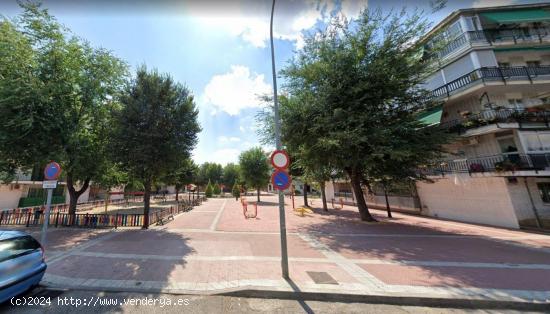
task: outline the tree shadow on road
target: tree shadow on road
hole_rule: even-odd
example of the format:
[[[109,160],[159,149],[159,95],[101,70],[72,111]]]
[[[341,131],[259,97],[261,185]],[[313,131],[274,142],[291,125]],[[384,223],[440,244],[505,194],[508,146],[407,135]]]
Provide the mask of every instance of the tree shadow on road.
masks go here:
[[[510,268],[472,267],[453,267],[427,263],[433,262],[478,263],[536,264],[549,264],[550,253],[534,249],[511,244],[504,240],[492,238],[478,231],[459,230],[459,227],[437,226],[437,220],[430,221],[412,220],[400,215],[392,219],[386,218],[382,212],[372,211],[373,216],[380,222],[374,223],[362,222],[356,209],[331,210],[327,212],[318,207],[312,209],[315,214],[326,219],[317,219],[308,224],[300,224],[297,231],[314,235],[319,241],[332,250],[350,259],[358,259],[371,260],[365,264],[357,264],[366,270],[393,282],[405,282],[404,278],[411,276],[415,285],[448,286],[457,287],[472,286],[486,288],[538,290],[550,290],[550,283],[540,278],[549,275],[548,270],[539,270]],[[407,265],[419,261],[425,265]]]

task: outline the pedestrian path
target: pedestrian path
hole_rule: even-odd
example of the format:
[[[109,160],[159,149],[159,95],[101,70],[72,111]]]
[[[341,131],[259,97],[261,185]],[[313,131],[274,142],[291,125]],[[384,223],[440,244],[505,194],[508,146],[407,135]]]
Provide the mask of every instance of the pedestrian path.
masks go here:
[[[135,290],[156,292],[209,293],[239,289],[253,289],[291,291],[297,288],[301,291],[356,294],[504,300],[533,300],[550,303],[550,236],[397,214],[391,221],[374,211],[380,223],[366,223],[359,220],[355,208],[349,207],[327,212],[314,208],[313,213],[302,218],[287,209],[289,265],[293,286],[281,279],[280,262],[280,240],[278,232],[278,211],[275,197],[264,197],[265,201],[259,205],[257,219],[244,219],[240,203],[232,199],[210,199],[190,212],[181,214],[168,224],[147,230],[102,231],[70,247],[55,244],[63,238],[54,238],[49,254],[53,256],[44,280],[45,284],[52,286],[120,290]]]

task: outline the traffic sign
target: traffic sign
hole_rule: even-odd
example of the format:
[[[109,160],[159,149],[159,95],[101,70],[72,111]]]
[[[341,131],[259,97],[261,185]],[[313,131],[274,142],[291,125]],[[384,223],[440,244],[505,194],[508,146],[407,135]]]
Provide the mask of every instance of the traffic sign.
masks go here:
[[[272,153],[271,158],[271,163],[275,169],[284,169],[288,168],[290,161],[290,159],[286,151],[282,150],[276,150]]]
[[[49,180],[47,181],[43,181],[43,189],[55,189],[57,186],[57,181],[55,180]]]
[[[277,171],[274,171],[271,177],[271,180],[274,188],[278,190],[284,190],[288,188],[291,184],[291,179],[289,174],[285,171],[279,170],[275,170]]]
[[[61,172],[61,168],[58,163],[52,161],[46,165],[44,172],[45,179],[48,180],[57,180]]]

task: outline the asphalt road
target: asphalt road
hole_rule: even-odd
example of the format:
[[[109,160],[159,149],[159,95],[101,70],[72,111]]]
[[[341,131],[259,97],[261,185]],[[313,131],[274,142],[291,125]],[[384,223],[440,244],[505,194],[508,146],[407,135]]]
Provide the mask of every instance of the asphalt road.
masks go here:
[[[39,288],[4,304],[0,305],[0,312],[5,313],[100,313],[238,313],[399,313],[522,313],[527,312],[495,310],[472,310],[407,306],[400,306],[377,304],[347,303],[271,299],[243,298],[219,296],[176,295],[162,294],[153,294],[118,292],[106,292],[71,290],[55,290]],[[9,303],[18,303],[21,305],[13,305]],[[31,305],[28,303],[40,303]]]

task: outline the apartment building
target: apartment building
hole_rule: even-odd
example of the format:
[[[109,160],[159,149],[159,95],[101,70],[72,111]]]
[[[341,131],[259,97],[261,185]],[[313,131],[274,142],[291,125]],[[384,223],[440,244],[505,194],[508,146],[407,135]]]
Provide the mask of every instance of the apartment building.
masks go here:
[[[433,47],[431,55],[436,69],[426,80],[424,87],[429,90],[437,105],[419,116],[426,124],[442,128],[457,134],[457,139],[447,147],[449,155],[434,167],[423,169],[435,183],[418,182],[409,197],[393,196],[392,203],[400,208],[431,216],[512,228],[550,226],[550,4],[532,4],[496,7],[463,9],[453,12],[426,34],[426,51]],[[381,204],[379,194],[368,198],[372,204]]]

